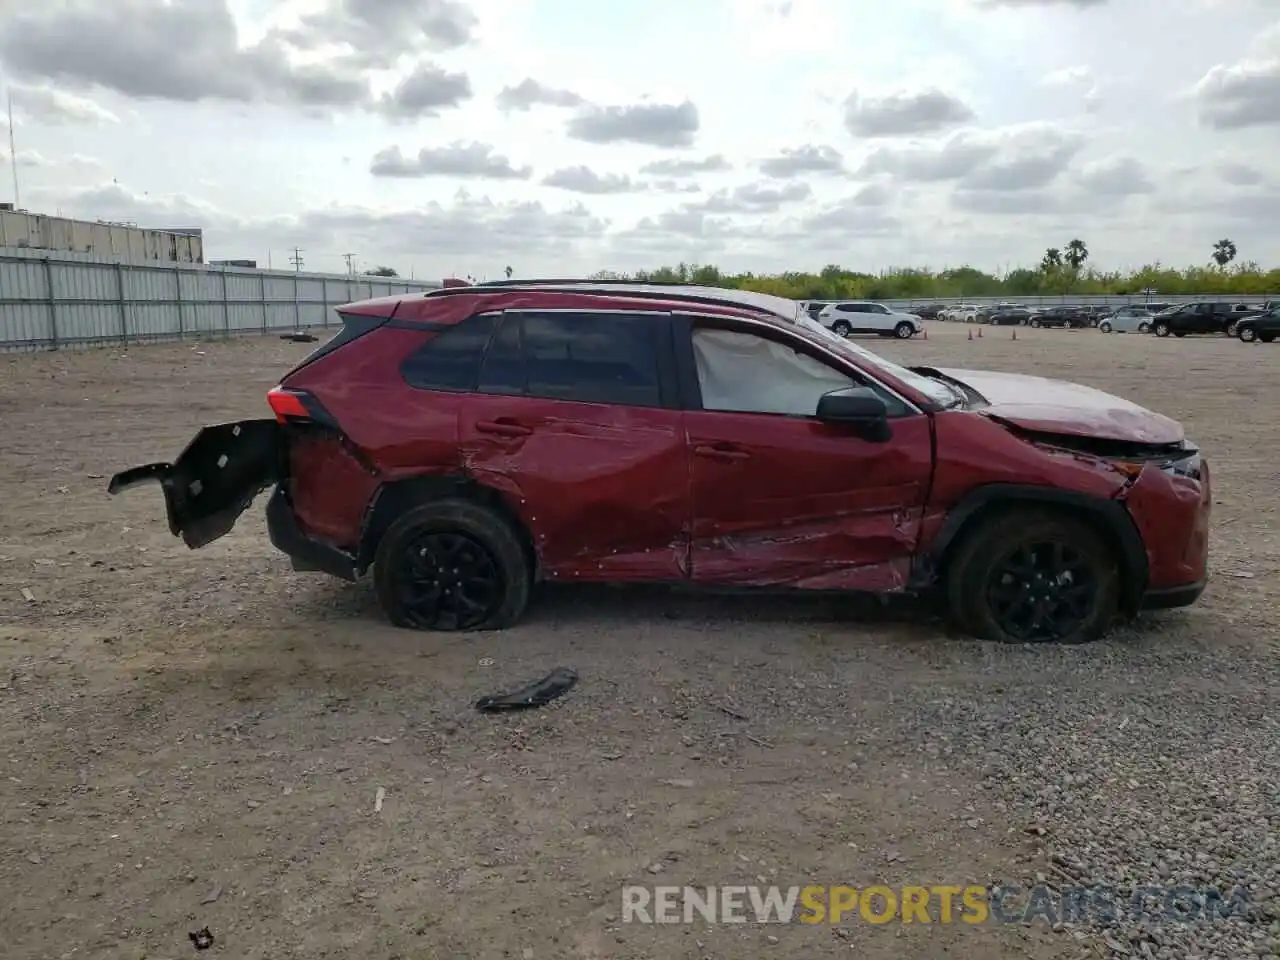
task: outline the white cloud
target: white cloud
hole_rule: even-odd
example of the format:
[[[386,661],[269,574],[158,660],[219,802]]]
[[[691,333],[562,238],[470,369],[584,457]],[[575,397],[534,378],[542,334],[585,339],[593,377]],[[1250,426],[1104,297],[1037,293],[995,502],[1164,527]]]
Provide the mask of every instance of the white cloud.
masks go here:
[[[1245,256],[1265,257],[1280,196],[1280,160],[1272,150],[1280,116],[1280,30],[1275,5],[1261,0],[1219,0],[1160,7],[1159,38],[1150,42],[1152,0],[906,0],[871,7],[834,0],[725,0],[684,6],[629,0],[591,8],[565,0],[142,0],[0,2],[0,73],[13,89],[23,201],[30,207],[155,224],[202,222],[210,256],[253,256],[300,245],[310,267],[341,269],[343,251],[420,274],[494,274],[513,260],[523,273],[573,274],[686,260],[759,271],[817,267],[835,261],[862,268],[972,262],[987,267],[1033,260],[1063,234],[1085,234],[1098,266],[1203,261],[1211,241],[1230,234]]]

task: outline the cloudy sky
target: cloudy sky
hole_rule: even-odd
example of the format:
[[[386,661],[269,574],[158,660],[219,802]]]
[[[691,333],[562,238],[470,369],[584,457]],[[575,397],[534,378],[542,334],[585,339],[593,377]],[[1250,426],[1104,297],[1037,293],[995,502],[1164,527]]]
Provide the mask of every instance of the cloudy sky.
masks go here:
[[[993,269],[1037,261],[1045,247],[1081,237],[1101,267],[1207,262],[1214,240],[1235,239],[1242,259],[1280,265],[1280,0],[610,0],[0,0],[0,69],[13,94],[21,204],[34,211],[164,226],[204,226],[208,257],[249,257],[285,266],[292,247],[302,247],[305,269],[343,270],[342,253],[427,278],[456,274],[579,275],[688,261],[752,270],[972,265]],[[0,195],[10,195],[8,157]]]

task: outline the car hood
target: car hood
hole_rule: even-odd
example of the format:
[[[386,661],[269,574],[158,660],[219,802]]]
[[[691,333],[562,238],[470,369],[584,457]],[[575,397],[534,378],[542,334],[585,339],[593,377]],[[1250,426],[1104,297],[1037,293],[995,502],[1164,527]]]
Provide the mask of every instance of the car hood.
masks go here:
[[[939,369],[944,376],[958,381],[983,395],[989,405],[982,412],[1027,429],[1077,436],[1141,443],[1162,444],[1178,443],[1186,438],[1179,422],[1126,400],[1084,385],[1028,375],[957,369]]]

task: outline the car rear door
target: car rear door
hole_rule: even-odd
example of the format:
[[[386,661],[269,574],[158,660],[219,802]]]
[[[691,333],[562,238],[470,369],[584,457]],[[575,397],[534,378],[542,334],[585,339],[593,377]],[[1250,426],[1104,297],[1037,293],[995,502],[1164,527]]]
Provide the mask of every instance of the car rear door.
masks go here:
[[[463,463],[470,476],[503,493],[531,532],[543,577],[563,580],[683,580],[687,575],[691,508],[688,457],[672,357],[669,314],[654,311],[508,310],[501,317],[484,358],[476,390],[465,402],[458,427]]]
[[[931,420],[891,392],[784,331],[769,329],[766,335],[754,326],[676,315],[674,329],[690,457],[693,515],[691,560],[693,580],[700,583],[882,591],[902,588],[916,544],[932,471]],[[892,408],[892,437],[883,443],[862,439],[851,426],[819,422],[814,415],[821,394],[855,385],[873,386]]]

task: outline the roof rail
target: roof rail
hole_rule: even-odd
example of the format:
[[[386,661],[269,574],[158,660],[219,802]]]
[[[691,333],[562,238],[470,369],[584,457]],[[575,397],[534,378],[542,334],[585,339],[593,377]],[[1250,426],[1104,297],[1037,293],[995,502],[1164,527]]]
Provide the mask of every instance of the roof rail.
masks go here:
[[[615,279],[597,280],[568,279],[535,279],[487,281],[468,286],[455,286],[429,291],[424,296],[434,297],[513,290],[546,288],[581,294],[612,292],[611,288],[623,289],[628,297],[639,299],[680,300],[688,303],[740,307],[782,318],[791,323],[796,322],[803,308],[799,301],[768,294],[674,281],[646,281]]]

